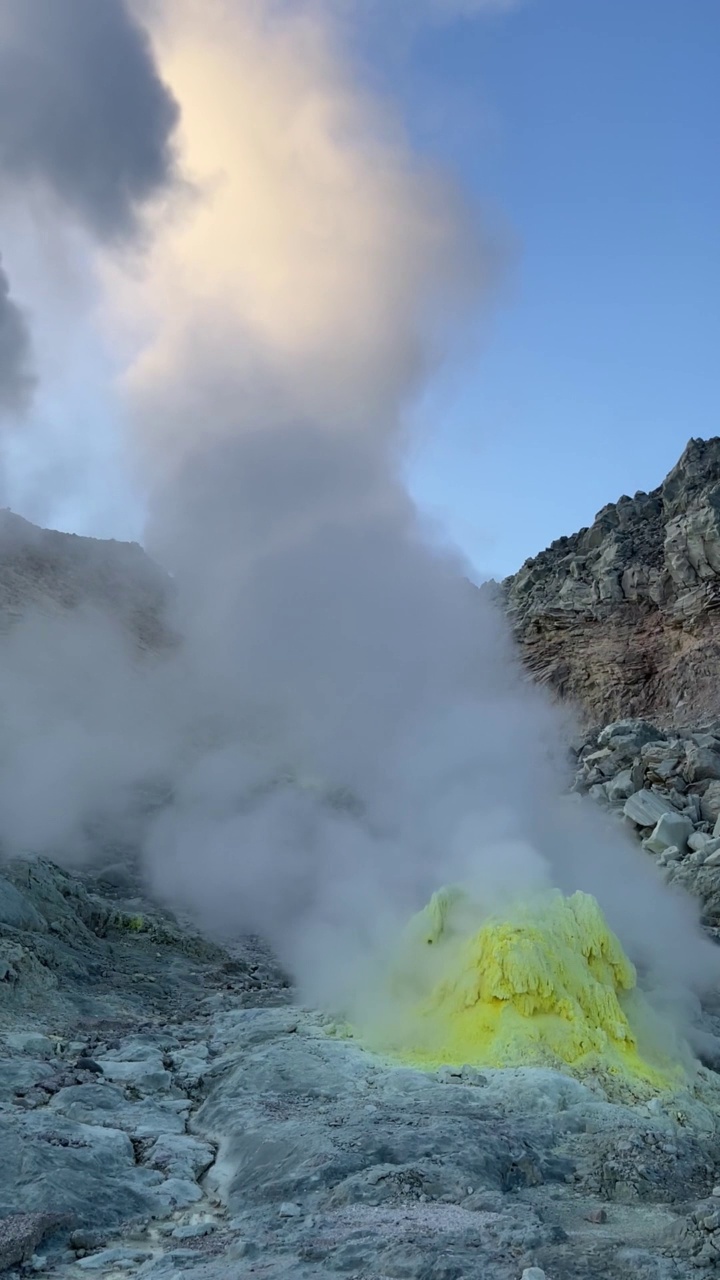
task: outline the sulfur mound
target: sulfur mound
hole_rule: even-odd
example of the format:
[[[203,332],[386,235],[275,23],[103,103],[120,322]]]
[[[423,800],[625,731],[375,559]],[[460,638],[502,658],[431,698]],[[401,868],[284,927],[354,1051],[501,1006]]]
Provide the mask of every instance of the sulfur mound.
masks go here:
[[[366,1038],[405,1061],[427,1066],[470,1064],[491,1067],[542,1065],[622,1083],[639,1093],[675,1086],[683,1075],[681,1068],[649,1047],[652,1017],[636,987],[636,973],[593,896],[578,892],[568,897],[554,891],[517,905],[501,917],[486,915],[462,890],[452,887],[435,894],[426,908],[410,922],[392,969],[384,1015]]]

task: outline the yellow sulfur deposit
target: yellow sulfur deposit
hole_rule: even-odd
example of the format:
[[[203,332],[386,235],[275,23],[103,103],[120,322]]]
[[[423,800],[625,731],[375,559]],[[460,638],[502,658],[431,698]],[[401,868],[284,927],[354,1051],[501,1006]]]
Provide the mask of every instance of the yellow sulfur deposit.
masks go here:
[[[427,1066],[471,1064],[492,1067],[543,1065],[577,1073],[619,1078],[643,1091],[675,1086],[683,1074],[680,1067],[637,1045],[641,1026],[651,1018],[636,988],[636,973],[593,896],[578,892],[567,898],[558,892],[544,893],[498,917],[482,913],[481,907],[459,888],[449,887],[435,894],[426,908],[410,922],[392,970],[384,1017],[370,1038],[379,1046],[408,1062]]]

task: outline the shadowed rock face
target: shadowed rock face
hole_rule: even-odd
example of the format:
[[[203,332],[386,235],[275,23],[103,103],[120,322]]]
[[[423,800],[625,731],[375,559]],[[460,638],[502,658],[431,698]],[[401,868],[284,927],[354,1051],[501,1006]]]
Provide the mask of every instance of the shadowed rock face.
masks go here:
[[[0,631],[5,630],[32,606],[48,612],[91,606],[109,614],[133,635],[142,649],[157,649],[171,639],[164,617],[171,594],[171,581],[148,557],[138,544],[89,538],[40,528],[4,508],[0,513]]]
[[[560,695],[577,703],[593,722],[600,723],[626,716],[648,716],[661,723],[690,723],[720,713],[720,464],[720,438],[690,441],[676,466],[657,490],[624,497],[600,510],[592,526],[558,540],[505,581],[500,588],[530,674]]]

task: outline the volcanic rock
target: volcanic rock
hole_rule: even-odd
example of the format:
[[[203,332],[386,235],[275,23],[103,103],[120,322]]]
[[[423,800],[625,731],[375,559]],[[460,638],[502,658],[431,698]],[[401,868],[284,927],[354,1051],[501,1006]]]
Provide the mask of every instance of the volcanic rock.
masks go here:
[[[693,821],[688,817],[678,813],[673,814],[668,812],[659,819],[651,835],[643,843],[644,847],[651,852],[661,854],[673,846],[680,852],[687,846],[687,841],[693,833]]]
[[[623,810],[624,814],[639,827],[654,826],[662,818],[669,815],[677,815],[677,808],[669,796],[664,796],[649,790],[641,790],[632,795],[625,803]],[[692,829],[692,823],[687,834],[689,835]]]
[[[623,497],[601,509],[591,527],[559,539],[502,584],[502,595],[526,664],[535,679],[578,706],[595,725],[626,716],[647,717],[664,725],[696,724],[704,718],[720,715],[720,685],[717,680],[720,646],[720,438],[691,440],[676,466],[655,491]]]

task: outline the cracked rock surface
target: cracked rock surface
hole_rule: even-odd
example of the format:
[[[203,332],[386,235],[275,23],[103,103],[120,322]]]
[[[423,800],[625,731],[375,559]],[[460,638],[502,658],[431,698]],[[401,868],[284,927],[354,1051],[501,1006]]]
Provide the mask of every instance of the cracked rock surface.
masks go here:
[[[225,951],[144,899],[129,867],[123,876],[73,874],[38,859],[6,865],[0,876],[0,1265],[7,1275],[76,1280],[86,1274],[159,1280],[229,1280],[233,1277],[297,1280],[334,1276],[402,1280],[519,1280],[524,1271],[553,1280],[678,1280],[715,1275],[720,1252],[720,1117],[707,1100],[713,1073],[703,1068],[704,1093],[634,1105],[609,1103],[600,1090],[544,1069],[421,1072],[390,1065],[336,1034],[328,1018],[296,1006],[285,976],[255,938]]]

